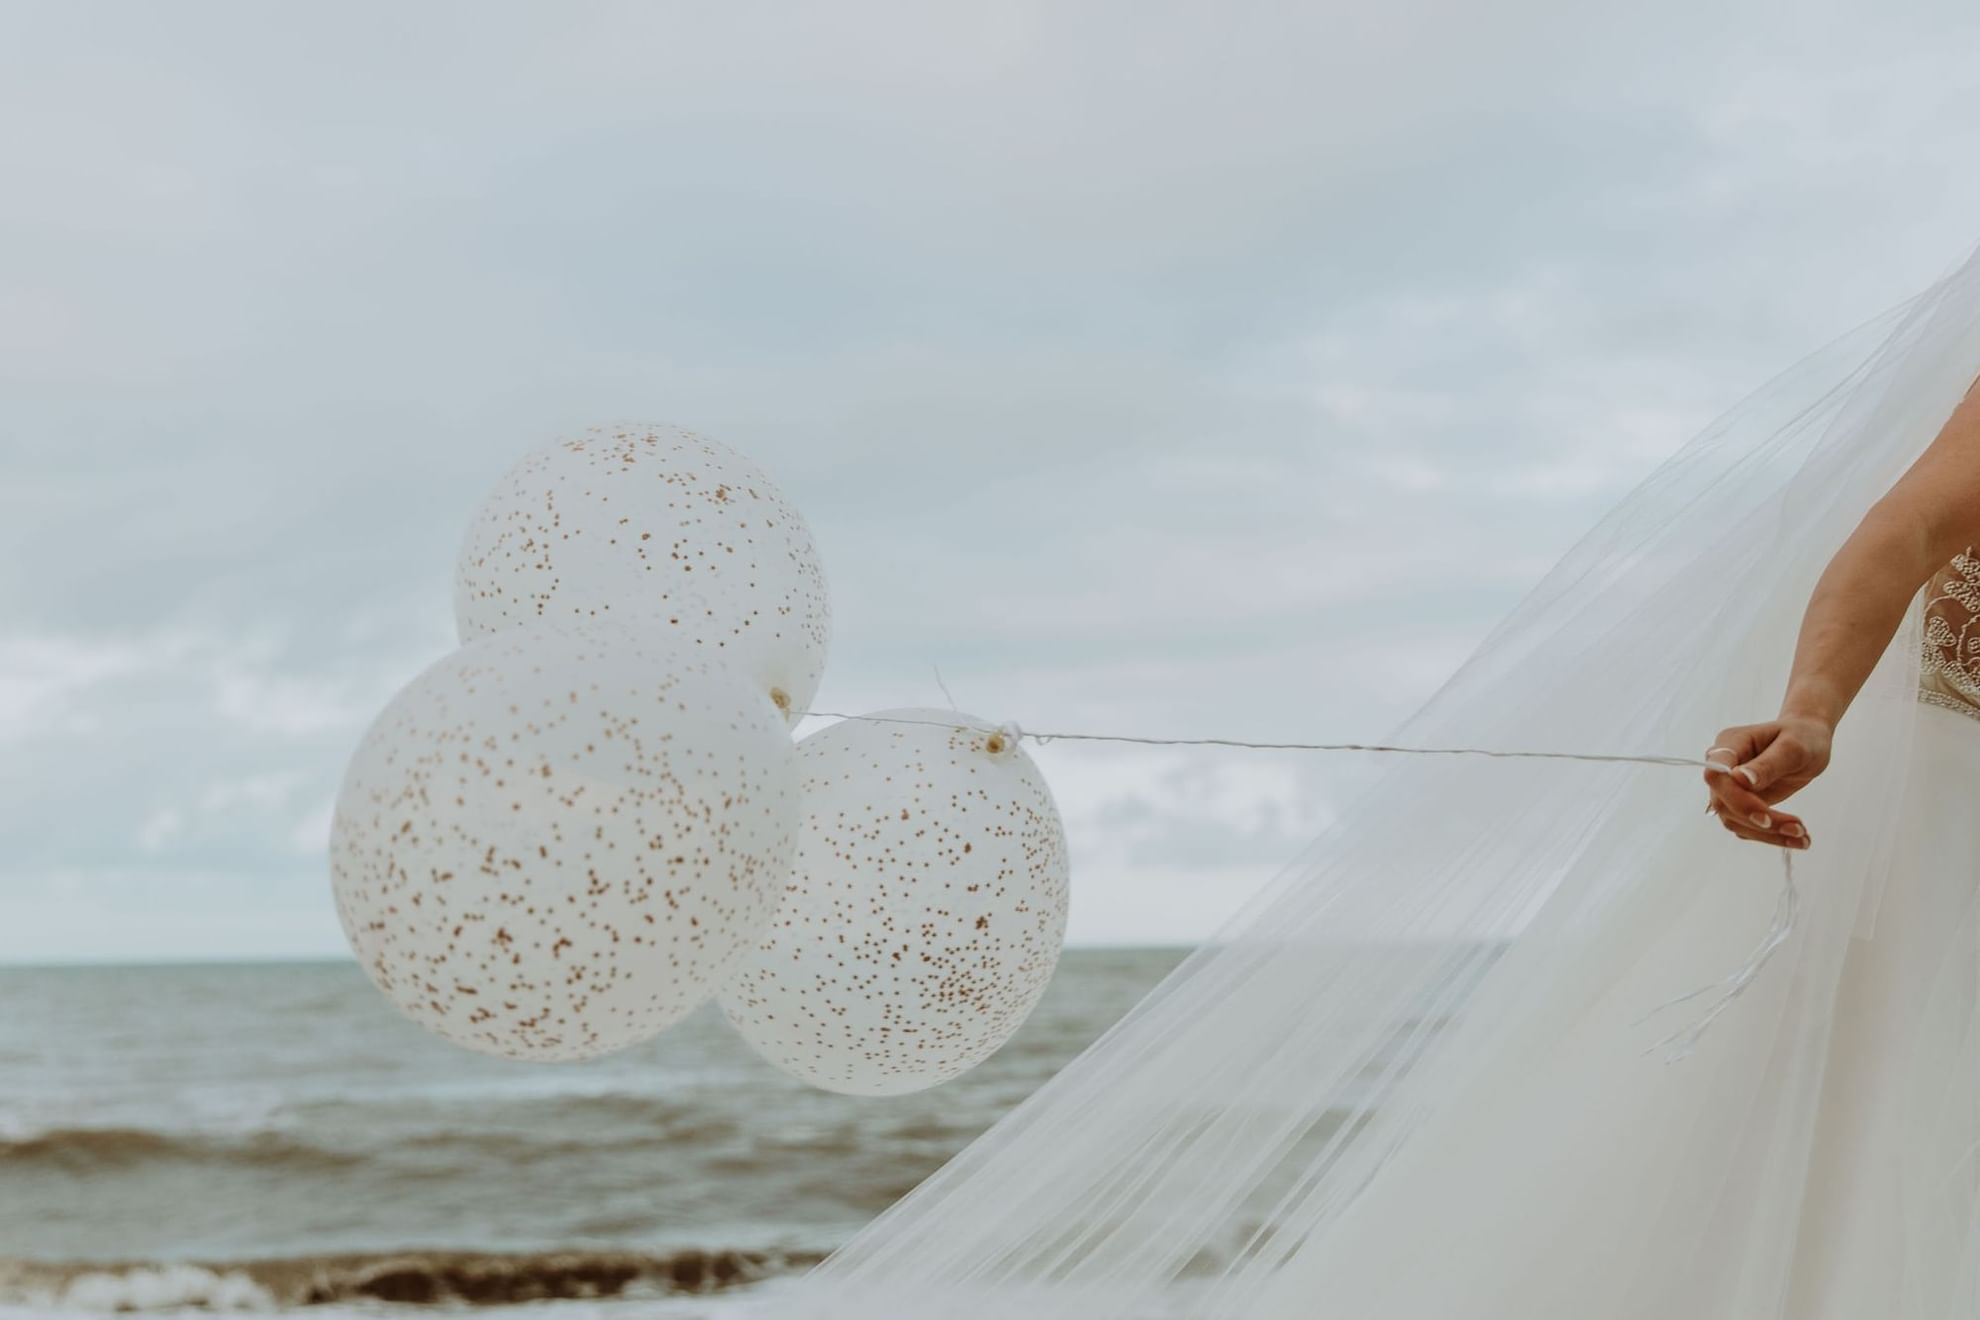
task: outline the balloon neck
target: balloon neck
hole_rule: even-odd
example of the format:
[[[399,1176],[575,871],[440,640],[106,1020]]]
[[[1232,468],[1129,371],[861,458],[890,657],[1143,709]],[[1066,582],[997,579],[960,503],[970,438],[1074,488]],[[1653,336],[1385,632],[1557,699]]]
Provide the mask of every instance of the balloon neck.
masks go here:
[[[987,734],[983,746],[984,751],[994,759],[1006,759],[1016,751],[1023,735],[1020,728],[1014,721],[1000,726]]]
[[[786,716],[790,715],[791,707],[791,700],[789,694],[783,689],[779,687],[771,687],[769,694],[770,698],[778,710]]]

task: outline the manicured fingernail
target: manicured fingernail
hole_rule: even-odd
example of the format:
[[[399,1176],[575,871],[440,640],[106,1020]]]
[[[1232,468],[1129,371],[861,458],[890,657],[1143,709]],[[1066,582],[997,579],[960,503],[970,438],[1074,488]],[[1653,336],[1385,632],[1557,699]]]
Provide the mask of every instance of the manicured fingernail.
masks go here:
[[[1782,827],[1782,832],[1791,837],[1800,838],[1804,836],[1805,832],[1799,824],[1789,822]]]
[[[1753,824],[1761,828],[1766,828],[1770,827],[1772,819],[1769,813],[1755,813],[1750,816],[1750,819]]]
[[[1738,766],[1735,771],[1746,779],[1750,785],[1757,786],[1757,777],[1751,769],[1746,766]]]

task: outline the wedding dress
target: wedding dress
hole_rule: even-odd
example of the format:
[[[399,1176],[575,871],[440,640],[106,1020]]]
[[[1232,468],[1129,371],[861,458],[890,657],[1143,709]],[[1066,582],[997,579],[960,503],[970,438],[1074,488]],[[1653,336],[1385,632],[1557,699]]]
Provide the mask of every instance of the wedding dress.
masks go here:
[[[1544,751],[1550,756],[1389,755],[1327,833],[1084,1053],[794,1286],[768,1290],[746,1314],[821,1320],[1146,1320],[1970,1320],[1980,1313],[1980,633],[1980,561],[1965,553],[1927,583],[1837,730],[1830,768],[1794,798],[1815,845],[1797,853],[1734,838],[1706,814],[1699,769],[1570,757],[1653,753],[1699,758],[1716,730],[1777,709],[1803,608],[1828,558],[1935,435],[1980,373],[1980,252],[1929,287],[1782,374],[1687,444],[1593,528],[1389,742],[1415,747]],[[1784,913],[1793,924],[1757,978],[1729,978]]]
[[[1916,734],[1903,829],[1904,849],[1870,939],[1852,944],[1839,989],[1789,1313],[1812,1318],[1885,1315],[1980,1315],[1980,981],[1980,813],[1973,804],[1980,782],[1980,566],[1971,546],[1928,581],[1919,598],[1923,638],[1919,697],[1949,714],[1923,716]]]
[[[1522,1070],[1495,1072],[1439,1132],[1421,1134],[1411,1163],[1395,1165],[1325,1240],[1283,1270],[1255,1315],[1377,1318],[1770,1317],[1805,1320],[1980,1316],[1980,845],[1980,562],[1963,555],[1929,581],[1913,608],[1923,636],[1916,722],[1893,860],[1871,929],[1849,940],[1831,1005],[1813,997],[1746,1058],[1713,1073],[1630,1073],[1621,1014],[1649,1003],[1663,951],[1654,945]],[[1851,829],[1844,811],[1825,804],[1810,825],[1819,849],[1829,829]]]

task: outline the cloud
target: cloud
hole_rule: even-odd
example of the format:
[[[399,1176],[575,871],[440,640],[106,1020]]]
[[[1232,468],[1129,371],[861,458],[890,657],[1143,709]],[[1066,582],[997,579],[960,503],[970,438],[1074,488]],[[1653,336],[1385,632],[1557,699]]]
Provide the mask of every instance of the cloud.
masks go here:
[[[136,838],[137,847],[144,853],[157,853],[183,831],[186,817],[177,808],[163,807],[153,811],[139,828]]]
[[[936,662],[962,702],[1031,727],[1268,738],[1374,738],[1410,712],[1558,555],[1658,460],[1771,373],[1935,277],[1975,242],[1970,7],[1817,0],[1786,27],[1695,0],[1629,10],[1538,0],[1488,7],[1424,0],[1348,10],[1256,2],[1190,12],[1114,4],[1013,4],[962,10],[865,1],[813,11],[633,4],[273,10],[251,5],[37,7],[0,17],[0,117],[9,200],[0,229],[0,784],[7,797],[4,925],[33,924],[5,957],[337,949],[319,852],[341,762],[385,697],[452,645],[447,579],[468,511],[523,449],[599,419],[688,423],[757,457],[808,515],[833,579],[837,628],[821,707],[859,710],[931,700]],[[1083,751],[1042,748],[1073,829],[1080,939],[1195,938],[1295,852],[1365,773],[1341,760]]]

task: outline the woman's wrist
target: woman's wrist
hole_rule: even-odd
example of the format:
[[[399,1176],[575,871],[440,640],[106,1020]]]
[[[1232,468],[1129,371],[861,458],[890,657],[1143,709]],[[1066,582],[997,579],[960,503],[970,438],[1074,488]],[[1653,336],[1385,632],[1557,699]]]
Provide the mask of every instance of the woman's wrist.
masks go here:
[[[1780,720],[1810,720],[1820,724],[1832,733],[1848,705],[1847,699],[1838,692],[1821,684],[1803,682],[1792,685],[1783,700],[1778,716]]]

